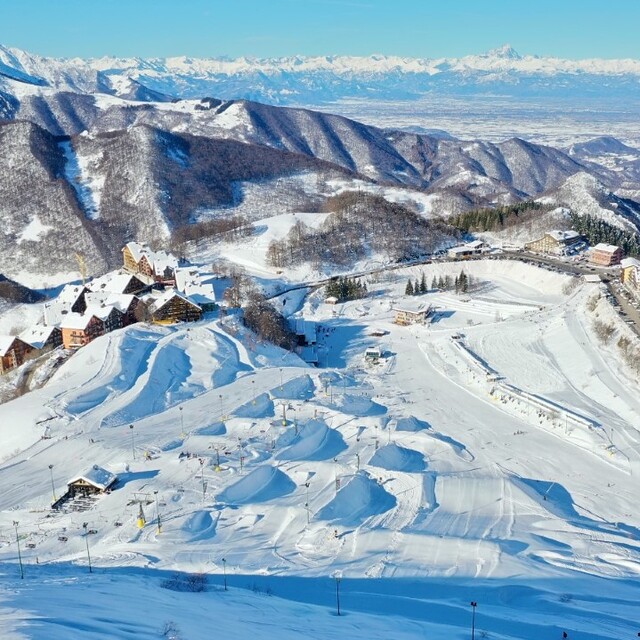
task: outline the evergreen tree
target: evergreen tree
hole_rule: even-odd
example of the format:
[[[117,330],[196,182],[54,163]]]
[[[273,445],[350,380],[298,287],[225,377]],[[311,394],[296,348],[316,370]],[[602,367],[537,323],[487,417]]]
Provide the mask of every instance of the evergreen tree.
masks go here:
[[[450,275],[446,275],[444,281],[444,288],[447,292],[448,291],[452,289],[452,280]]]
[[[412,283],[410,279],[409,279],[406,286],[405,291],[405,295],[413,295],[414,293],[414,291]]]
[[[461,292],[466,293],[469,287],[468,276],[462,269],[459,278],[459,288]]]
[[[439,277],[437,287],[440,290],[444,290],[445,288],[445,281],[442,275],[440,276]]]
[[[438,287],[438,283],[436,278],[434,274],[431,284],[431,289],[435,291]]]
[[[427,292],[427,288],[426,279],[424,272],[422,272],[421,277],[419,288],[420,293],[423,294]]]
[[[454,285],[456,295],[460,290],[460,279],[457,275],[455,278]]]

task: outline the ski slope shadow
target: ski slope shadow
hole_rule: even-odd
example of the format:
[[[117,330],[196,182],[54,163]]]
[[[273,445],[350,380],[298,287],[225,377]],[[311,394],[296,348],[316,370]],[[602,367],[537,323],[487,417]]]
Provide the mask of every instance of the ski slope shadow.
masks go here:
[[[218,494],[217,500],[230,505],[237,505],[266,502],[290,494],[296,489],[296,485],[287,474],[275,467],[264,465],[255,469],[250,473]]]
[[[423,455],[418,451],[400,446],[394,443],[392,443],[377,450],[369,460],[369,464],[378,467],[391,471],[414,472],[420,472],[425,470],[426,466]]]
[[[515,484],[521,487],[523,491],[538,502],[548,512],[559,519],[564,520],[578,527],[627,539],[631,538],[636,540],[640,539],[640,529],[620,522],[615,523],[604,520],[597,520],[581,514],[576,509],[576,505],[569,491],[563,485],[553,482],[526,478],[515,476],[513,480]]]
[[[339,432],[328,427],[323,420],[311,420],[302,427],[299,435],[293,440],[292,444],[278,454],[278,460],[300,460],[317,461],[331,459],[346,449],[347,445]]]
[[[396,497],[389,493],[374,479],[364,471],[359,471],[352,479],[339,490],[334,498],[317,512],[316,517],[321,520],[327,520],[347,526],[359,526],[369,518],[386,512],[395,507],[397,503]]]

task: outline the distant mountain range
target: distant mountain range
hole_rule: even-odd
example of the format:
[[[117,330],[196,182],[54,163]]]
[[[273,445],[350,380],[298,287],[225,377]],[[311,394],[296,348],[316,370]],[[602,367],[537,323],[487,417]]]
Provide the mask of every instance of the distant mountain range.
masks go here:
[[[487,53],[454,59],[427,59],[386,56],[351,57],[345,56],[308,57],[299,56],[270,59],[240,58],[236,59],[179,57],[144,59],[138,58],[56,59],[34,55],[18,49],[0,46],[0,75],[34,87],[48,87],[55,90],[89,93],[99,92],[131,99],[152,100],[214,96],[225,99],[247,99],[279,104],[319,104],[348,98],[409,99],[430,93],[463,94],[512,94],[526,96],[571,95],[576,96],[637,96],[640,79],[640,59],[610,60],[602,59],[570,60],[519,54],[508,45]]]
[[[412,203],[425,215],[445,217],[474,207],[502,205],[534,198],[598,215],[621,227],[640,229],[640,151],[609,136],[559,149],[514,138],[496,144],[480,140],[463,141],[442,133],[416,133],[368,126],[351,119],[307,109],[268,105],[248,100],[173,97],[219,91],[219,95],[242,95],[246,88],[277,87],[280,80],[302,82],[303,74],[319,72],[335,78],[360,78],[360,93],[380,90],[392,75],[414,91],[421,90],[421,75],[453,74],[460,80],[500,75],[544,70],[554,82],[574,64],[574,75],[599,77],[602,81],[639,82],[639,62],[586,61],[581,64],[518,56],[511,48],[454,61],[420,61],[378,57],[362,59],[330,58],[259,62],[179,59],[155,60],[54,60],[0,47],[0,108],[5,120],[0,126],[0,272],[18,280],[25,275],[75,272],[74,252],[83,252],[93,273],[119,263],[119,246],[132,239],[167,244],[177,228],[197,221],[239,213],[254,220],[289,211],[315,211],[337,189],[375,188],[395,190],[393,197]]]

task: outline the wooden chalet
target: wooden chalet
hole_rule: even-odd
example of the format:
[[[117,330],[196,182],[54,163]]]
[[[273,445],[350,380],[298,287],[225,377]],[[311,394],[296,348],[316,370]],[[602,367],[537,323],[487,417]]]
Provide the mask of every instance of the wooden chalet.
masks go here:
[[[94,315],[86,314],[82,315],[74,313],[70,313],[65,316],[61,326],[63,344],[66,349],[76,349],[85,345],[105,333],[105,326],[103,321]]]
[[[15,368],[23,364],[26,358],[34,349],[28,344],[16,336],[4,335],[0,337],[0,374]]]
[[[159,324],[171,324],[179,322],[188,322],[200,320],[203,312],[201,307],[193,302],[183,295],[174,290],[167,290],[161,295],[153,300],[148,309],[152,321]]]
[[[404,326],[415,324],[423,324],[430,313],[431,309],[430,305],[422,303],[413,304],[408,302],[400,306],[393,308],[394,316],[394,323]]]
[[[63,344],[62,333],[59,327],[37,324],[20,334],[20,339],[35,349],[43,352],[52,350]]]
[[[137,296],[130,294],[121,294],[104,291],[96,292],[91,291],[86,296],[90,311],[97,307],[113,307],[118,310],[119,314],[117,321],[111,324],[110,327],[105,326],[106,332],[138,322],[145,314],[137,310],[145,305],[141,301]]]
[[[66,314],[72,313],[83,314],[86,310],[87,304],[85,299],[85,295],[88,291],[87,287],[80,285],[66,285],[62,290],[58,297],[44,305],[44,324],[51,326],[59,326]]]
[[[135,275],[123,270],[118,270],[106,274],[91,281],[87,286],[93,293],[105,292],[117,294],[137,294],[148,288],[148,285]]]
[[[101,467],[95,465],[83,474],[75,477],[68,481],[67,485],[68,489],[67,493],[67,497],[72,499],[80,495],[84,495],[101,494],[109,491],[114,486],[118,479],[116,475],[108,471]]]
[[[172,255],[163,251],[153,251],[146,243],[130,242],[122,249],[123,257],[123,265],[125,270],[137,276],[146,283],[150,284],[155,282],[159,282],[167,284],[175,284],[175,271],[178,267],[178,260]]]

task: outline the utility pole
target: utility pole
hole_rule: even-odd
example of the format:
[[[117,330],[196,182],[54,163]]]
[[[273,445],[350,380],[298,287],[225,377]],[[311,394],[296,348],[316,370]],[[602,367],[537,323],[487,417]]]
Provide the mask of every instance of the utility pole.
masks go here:
[[[21,579],[24,579],[24,573],[21,554],[20,544],[18,530],[19,521],[13,521],[13,526],[15,527],[17,547],[20,571],[20,575]]]
[[[309,489],[310,483],[308,480],[306,483],[305,481],[306,493],[306,498],[305,507],[307,514],[307,524],[311,523],[310,522],[310,518],[309,497]]]
[[[89,572],[92,573],[91,559],[90,554],[88,539],[88,524],[89,523],[85,522],[83,524],[85,539],[87,554],[88,560]]]
[[[53,475],[53,474],[52,470],[54,466],[53,464],[49,464],[48,467],[50,471],[51,487],[52,489],[53,503],[55,503],[57,499],[56,497],[55,490]]]
[[[224,417],[223,399],[223,395],[221,394],[219,394],[220,406],[220,413],[221,421],[224,421]]]
[[[204,479],[204,464],[205,460],[201,457],[199,460],[199,462],[201,466],[201,480],[202,484],[203,502],[204,504],[205,499],[206,487]]]
[[[472,623],[471,636],[471,640],[475,640],[475,616],[477,604],[477,602],[472,600],[470,604],[472,608]]]
[[[156,503],[157,525],[157,531],[159,535],[161,532],[161,519],[159,509],[158,494],[158,490],[154,490],[155,501]]]
[[[223,568],[223,574],[224,590],[227,591],[227,586],[226,567],[226,559],[224,558],[222,558]]]
[[[184,437],[185,435],[184,427],[183,408],[181,405],[179,408],[180,419],[181,425],[181,437]]]
[[[135,425],[131,424],[129,425],[131,436],[131,440],[132,452],[133,460],[136,460],[135,451],[134,430],[134,426]]]
[[[341,615],[340,604],[340,594],[339,590],[341,579],[342,578],[338,575],[335,576],[336,588],[336,597],[337,611],[337,615],[339,616]]]

